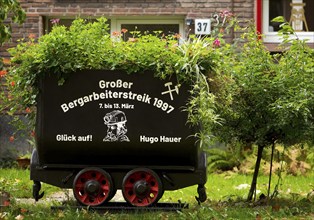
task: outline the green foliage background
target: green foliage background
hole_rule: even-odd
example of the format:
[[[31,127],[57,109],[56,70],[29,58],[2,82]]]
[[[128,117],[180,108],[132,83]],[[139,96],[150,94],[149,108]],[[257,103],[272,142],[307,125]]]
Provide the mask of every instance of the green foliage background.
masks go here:
[[[1,4],[0,11],[0,45],[5,42],[9,40],[11,37],[11,23],[7,22],[6,24],[6,21],[9,17],[13,23],[17,23],[20,24],[24,21],[26,16],[25,13],[21,7],[19,2],[15,0],[0,0],[0,6]]]
[[[13,23],[22,24],[24,21],[26,17],[24,10],[21,7],[19,2],[15,0],[0,0],[0,46],[11,39],[11,34],[12,30],[11,25]],[[4,68],[2,60],[0,56],[0,71]]]

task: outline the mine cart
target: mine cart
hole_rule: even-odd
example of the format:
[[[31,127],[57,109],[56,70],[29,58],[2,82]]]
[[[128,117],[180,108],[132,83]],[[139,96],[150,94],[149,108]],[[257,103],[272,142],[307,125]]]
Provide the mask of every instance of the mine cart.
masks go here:
[[[36,200],[40,199],[44,194],[40,192],[41,182],[64,188],[72,188],[75,198],[81,205],[92,206],[102,206],[112,199],[118,189],[121,189],[126,202],[133,206],[152,206],[161,198],[165,190],[174,190],[198,184],[198,201],[203,203],[206,199],[205,184],[207,179],[206,174],[206,156],[200,149],[194,134],[198,131],[187,122],[187,114],[185,107],[189,98],[189,84],[179,83],[175,76],[162,80],[150,72],[128,74],[122,71],[96,70],[87,70],[68,74],[60,86],[62,80],[55,74],[47,74],[40,81],[37,105],[36,138],[36,148],[33,152],[31,160],[31,178],[34,182],[33,189],[33,195]]]

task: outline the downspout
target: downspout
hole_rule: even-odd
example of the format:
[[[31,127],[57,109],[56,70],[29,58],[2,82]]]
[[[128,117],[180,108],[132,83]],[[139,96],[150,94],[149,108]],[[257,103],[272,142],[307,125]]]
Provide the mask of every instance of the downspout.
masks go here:
[[[256,0],[256,23],[257,33],[258,31],[261,35],[262,31],[262,0]]]

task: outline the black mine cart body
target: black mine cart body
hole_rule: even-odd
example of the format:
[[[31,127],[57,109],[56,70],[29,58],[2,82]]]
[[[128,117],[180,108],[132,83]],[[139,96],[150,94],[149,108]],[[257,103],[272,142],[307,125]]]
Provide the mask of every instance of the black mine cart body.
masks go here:
[[[155,77],[151,72],[128,74],[122,71],[88,70],[69,74],[63,85],[58,85],[58,80],[56,76],[47,74],[41,81],[37,109],[36,136],[36,148],[33,153],[31,161],[31,178],[34,182],[33,189],[33,195],[36,200],[40,199],[43,195],[40,191],[42,182],[64,188],[72,188],[76,199],[81,205],[97,206],[105,204],[115,195],[117,189],[121,189],[125,200],[133,206],[150,206],[158,201],[165,190],[174,190],[193,185],[198,185],[198,199],[201,203],[206,200],[205,185],[207,179],[206,174],[206,156],[200,149],[194,136],[196,131],[187,122],[187,112],[183,110],[189,98],[189,85],[179,84],[175,76],[162,80]]]

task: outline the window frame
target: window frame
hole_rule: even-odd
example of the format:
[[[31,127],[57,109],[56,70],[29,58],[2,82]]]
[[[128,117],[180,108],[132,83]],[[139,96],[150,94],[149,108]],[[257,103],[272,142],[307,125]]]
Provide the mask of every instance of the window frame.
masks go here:
[[[266,43],[278,43],[282,42],[282,38],[278,35],[278,32],[270,32],[268,31],[269,21],[269,1],[271,0],[259,0],[258,4],[256,5],[261,9],[257,8],[257,14],[259,14],[258,11],[261,10],[263,11],[260,14],[262,23],[259,31],[263,34],[263,41]],[[314,43],[314,32],[313,31],[309,32],[296,32],[297,35],[299,39],[303,40],[307,39],[307,43]],[[291,36],[292,38],[296,38],[296,36],[292,35]],[[258,18],[257,20],[257,25],[258,23]]]
[[[111,18],[111,34],[112,36],[113,32],[117,32],[121,31],[121,25],[124,24],[158,24],[162,25],[173,24],[179,25],[179,34],[183,37],[181,38],[185,38],[184,23],[184,17],[173,17],[175,16],[167,17],[159,17],[161,16],[155,17],[151,17],[143,16],[137,17],[139,16],[135,16],[131,17],[123,17]]]

